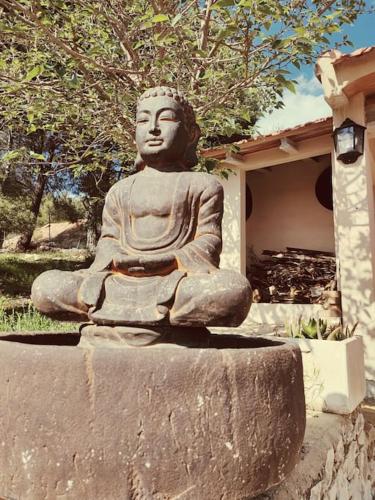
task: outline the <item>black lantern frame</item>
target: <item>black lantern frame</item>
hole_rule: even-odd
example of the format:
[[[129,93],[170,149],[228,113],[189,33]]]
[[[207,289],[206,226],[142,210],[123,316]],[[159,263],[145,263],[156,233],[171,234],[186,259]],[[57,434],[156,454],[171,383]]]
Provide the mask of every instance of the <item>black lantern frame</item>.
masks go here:
[[[352,164],[357,160],[359,156],[363,155],[364,149],[364,133],[367,128],[356,123],[350,119],[346,119],[341,125],[335,129],[333,134],[335,151],[336,153],[336,158],[346,164]]]

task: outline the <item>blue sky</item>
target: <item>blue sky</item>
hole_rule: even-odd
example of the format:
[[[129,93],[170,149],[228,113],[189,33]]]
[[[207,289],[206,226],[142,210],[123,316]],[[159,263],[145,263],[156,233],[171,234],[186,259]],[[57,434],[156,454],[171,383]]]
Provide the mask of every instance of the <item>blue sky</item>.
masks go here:
[[[284,94],[284,108],[276,111],[258,121],[257,125],[259,133],[264,134],[271,133],[275,131],[311,121],[331,114],[331,110],[324,100],[321,87],[319,82],[314,75],[314,66],[306,66],[301,69],[301,72],[294,75],[298,82],[296,94],[286,91]],[[358,48],[375,45],[375,13],[362,15],[353,26],[348,25],[343,28],[343,33],[348,35],[353,44],[353,47],[342,47],[341,52],[350,52]],[[375,0],[369,0],[367,5],[375,7]]]

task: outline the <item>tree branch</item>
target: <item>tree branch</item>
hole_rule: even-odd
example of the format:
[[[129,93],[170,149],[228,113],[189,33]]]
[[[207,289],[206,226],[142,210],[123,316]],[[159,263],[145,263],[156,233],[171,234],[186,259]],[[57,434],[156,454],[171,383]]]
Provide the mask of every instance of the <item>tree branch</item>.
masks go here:
[[[319,16],[323,15],[326,11],[330,9],[336,2],[336,0],[332,0],[330,1],[329,1],[324,5],[319,8],[317,12]]]
[[[211,17],[211,7],[215,2],[215,0],[207,0],[205,4],[205,12],[204,17],[201,22],[200,36],[199,47],[200,50],[205,50],[207,47],[207,42],[209,30],[209,26]]]

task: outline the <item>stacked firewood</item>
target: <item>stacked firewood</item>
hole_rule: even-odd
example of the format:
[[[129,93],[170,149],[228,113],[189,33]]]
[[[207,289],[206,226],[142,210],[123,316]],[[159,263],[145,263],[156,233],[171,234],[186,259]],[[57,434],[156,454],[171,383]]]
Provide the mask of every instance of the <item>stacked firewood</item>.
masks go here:
[[[248,272],[248,277],[253,289],[253,302],[292,303],[317,303],[322,302],[325,290],[336,290],[336,265],[334,253],[287,247],[286,251],[277,252],[268,250],[263,251],[263,258],[253,262]]]

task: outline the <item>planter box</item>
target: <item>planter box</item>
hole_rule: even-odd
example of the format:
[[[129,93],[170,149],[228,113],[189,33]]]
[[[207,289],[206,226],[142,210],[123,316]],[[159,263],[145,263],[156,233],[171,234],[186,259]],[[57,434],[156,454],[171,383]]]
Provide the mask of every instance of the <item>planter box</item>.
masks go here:
[[[302,352],[306,406],[312,410],[343,414],[349,414],[361,403],[365,396],[366,392],[364,369],[364,352],[362,336],[355,336],[342,341],[299,339],[282,339],[298,344]]]

